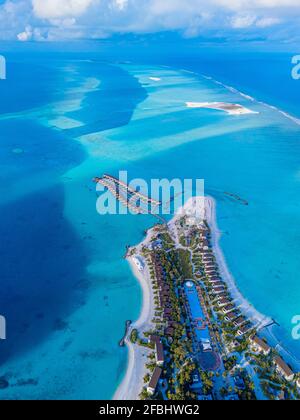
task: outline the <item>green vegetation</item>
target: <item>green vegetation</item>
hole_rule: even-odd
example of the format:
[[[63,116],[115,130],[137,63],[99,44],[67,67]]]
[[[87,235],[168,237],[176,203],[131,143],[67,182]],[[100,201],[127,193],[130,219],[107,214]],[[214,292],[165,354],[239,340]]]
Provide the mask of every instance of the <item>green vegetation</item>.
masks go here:
[[[187,245],[187,244],[185,236],[180,236],[179,241],[180,245],[184,247],[188,246]]]
[[[229,372],[230,371],[236,366],[237,360],[236,356],[233,356],[223,360],[225,369]]]
[[[202,383],[203,383],[203,393],[206,395],[210,394],[212,392],[214,384],[213,379],[213,374],[211,373],[206,372],[202,371],[200,375]]]
[[[177,251],[179,263],[179,269],[184,279],[189,279],[193,278],[193,272],[191,262],[191,255],[189,251],[180,249]]]
[[[135,329],[133,329],[130,335],[130,340],[133,344],[137,343],[138,337],[138,331]]]
[[[139,396],[140,400],[146,400],[150,399],[150,395],[145,388],[144,388]]]
[[[151,377],[149,373],[147,373],[144,377],[144,383],[147,384],[150,382]]]

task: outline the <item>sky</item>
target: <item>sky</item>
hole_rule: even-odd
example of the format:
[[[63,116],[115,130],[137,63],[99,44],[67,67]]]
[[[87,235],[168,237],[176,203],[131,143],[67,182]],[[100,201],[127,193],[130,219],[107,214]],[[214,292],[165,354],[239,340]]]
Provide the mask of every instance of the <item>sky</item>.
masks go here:
[[[0,40],[16,40],[20,42],[35,41],[55,41],[75,39],[103,39],[108,38],[115,34],[126,33],[140,34],[175,31],[179,33],[185,38],[205,37],[210,38],[222,38],[226,40],[262,39],[268,41],[279,41],[285,43],[296,43],[300,41],[300,0],[0,0]]]

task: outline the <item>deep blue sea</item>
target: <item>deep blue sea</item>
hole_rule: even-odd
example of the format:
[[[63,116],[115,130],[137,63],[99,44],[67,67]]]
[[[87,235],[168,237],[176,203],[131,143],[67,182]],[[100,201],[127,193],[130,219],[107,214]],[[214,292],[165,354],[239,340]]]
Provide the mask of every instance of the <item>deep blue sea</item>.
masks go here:
[[[300,360],[300,343],[291,339],[292,317],[300,312],[300,289],[298,277],[300,270],[300,124],[279,112],[279,109],[299,118],[300,83],[291,78],[291,53],[216,50],[198,47],[179,51],[162,45],[156,52],[147,45],[130,47],[110,44],[92,48],[83,45],[68,52],[30,47],[27,51],[5,47],[8,63],[8,79],[0,82],[0,181],[0,313],[7,318],[7,341],[0,341],[0,377],[5,377],[10,386],[0,391],[0,399],[108,399],[112,397],[126,370],[127,352],[117,345],[124,332],[125,321],[138,318],[142,301],[140,288],[123,257],[126,245],[141,242],[145,230],[155,222],[150,216],[99,216],[96,211],[97,195],[91,178],[106,172],[118,175],[118,170],[127,170],[131,178],[196,178],[205,179],[207,193],[216,198],[218,223],[223,233],[221,244],[229,266],[242,293],[262,313],[275,319],[281,326],[275,334]],[[236,117],[218,111],[186,108],[186,101],[202,102],[222,101],[239,103],[259,113]],[[236,193],[250,203],[247,207],[229,198],[224,192]],[[238,91],[251,96],[252,100],[240,95]]]

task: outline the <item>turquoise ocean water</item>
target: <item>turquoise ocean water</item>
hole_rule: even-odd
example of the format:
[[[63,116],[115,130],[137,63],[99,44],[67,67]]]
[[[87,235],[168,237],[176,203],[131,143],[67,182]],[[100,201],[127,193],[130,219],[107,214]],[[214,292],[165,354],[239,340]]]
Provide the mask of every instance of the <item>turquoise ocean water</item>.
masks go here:
[[[118,346],[126,321],[138,318],[142,300],[140,288],[123,258],[126,245],[138,243],[155,220],[145,216],[99,216],[96,211],[96,191],[91,178],[106,172],[118,175],[118,170],[127,170],[130,178],[204,178],[207,193],[216,198],[218,222],[223,232],[222,245],[229,266],[242,293],[262,313],[273,318],[282,326],[275,332],[300,359],[300,343],[291,339],[291,318],[299,313],[300,289],[299,285],[300,215],[300,126],[276,110],[200,76],[204,73],[285,110],[296,116],[295,88],[288,88],[281,103],[267,88],[259,87],[242,72],[230,79],[229,62],[217,73],[209,60],[160,62],[166,66],[148,63],[103,61],[100,54],[87,60],[87,54],[67,57],[60,54],[32,56],[23,60],[16,54],[11,54],[7,81],[0,85],[5,101],[0,104],[1,167],[0,226],[1,284],[0,313],[6,316],[8,327],[6,342],[0,342],[0,377],[5,377],[10,386],[0,391],[0,399],[37,399],[98,399],[111,398],[124,375],[128,353]],[[237,117],[210,110],[185,108],[185,101],[216,101],[237,102],[259,113]],[[237,194],[250,203],[247,207],[229,198],[224,192]],[[278,71],[285,71],[286,60],[278,60]]]

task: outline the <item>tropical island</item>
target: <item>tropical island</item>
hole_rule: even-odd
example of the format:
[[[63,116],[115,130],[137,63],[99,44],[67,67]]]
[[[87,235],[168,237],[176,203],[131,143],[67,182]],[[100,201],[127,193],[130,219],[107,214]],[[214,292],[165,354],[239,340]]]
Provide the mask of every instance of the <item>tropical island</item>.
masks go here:
[[[187,102],[186,105],[189,108],[200,108],[218,110],[223,111],[231,115],[257,114],[257,112],[255,112],[239,104],[226,103],[222,102],[202,102],[204,103],[196,102]]]
[[[146,239],[139,245],[128,250],[127,258],[143,289],[144,295],[144,303],[140,319],[130,327],[125,341],[129,351],[129,362],[126,376],[115,395],[115,399],[122,400],[279,400],[287,399],[300,399],[300,376],[278,351],[268,343],[268,333],[274,321],[258,313],[240,294],[228,269],[219,245],[220,233],[216,224],[215,203],[211,198],[204,198],[205,215],[202,220],[196,220],[192,213],[199,199],[199,205],[203,204],[203,197],[191,199],[180,212],[167,224],[157,225],[148,231]]]

